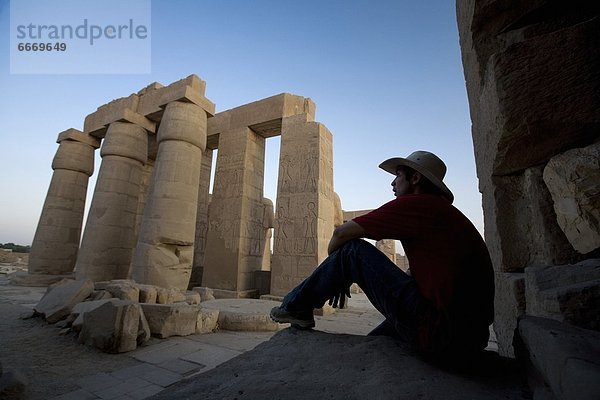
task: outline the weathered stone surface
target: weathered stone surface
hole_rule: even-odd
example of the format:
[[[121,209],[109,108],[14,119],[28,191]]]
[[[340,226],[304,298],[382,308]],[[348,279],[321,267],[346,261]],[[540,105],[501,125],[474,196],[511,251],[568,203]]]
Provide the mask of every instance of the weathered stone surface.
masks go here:
[[[102,161],[80,248],[76,266],[76,277],[100,281],[127,278],[136,241],[136,220],[144,165],[147,161],[148,143],[148,134],[142,127],[129,123],[115,122],[110,124],[101,149]]]
[[[218,289],[212,289],[211,288],[212,292],[211,292],[215,299],[254,299],[259,297],[259,292],[255,289],[239,291]]]
[[[585,254],[600,248],[600,141],[587,147],[570,150],[554,157],[549,161],[544,170],[544,180],[552,196],[558,223],[571,244],[578,252]]]
[[[206,83],[194,74],[172,83],[167,86],[157,85],[151,85],[143,89],[137,110],[141,114],[154,121],[161,121],[165,107],[169,103],[178,101],[195,103],[203,108],[210,115],[214,115],[215,111],[215,105],[204,97]]]
[[[199,307],[185,304],[141,304],[143,310],[149,325],[151,334],[161,338],[166,338],[172,336],[183,336],[195,334],[199,310]]]
[[[158,291],[156,287],[151,285],[147,285],[137,284],[139,291],[139,302],[144,303],[153,304],[157,302]]]
[[[521,315],[525,314],[526,305],[525,294],[525,274],[521,273],[496,273],[495,276],[494,323],[493,327],[498,343],[498,351],[501,356],[514,358],[513,338],[517,324],[517,320]]]
[[[284,295],[309,275],[327,257],[327,246],[333,232],[335,213],[335,198],[333,188],[333,150],[332,135],[325,125],[312,121],[312,116],[307,113],[284,118],[282,122],[277,198],[276,223],[271,271],[271,295]]]
[[[147,342],[151,338],[151,334],[150,327],[142,307],[140,305],[139,310],[139,319],[137,337],[137,345],[141,345]]]
[[[86,301],[76,304],[73,308],[71,312],[70,318],[76,317],[75,318],[71,325],[72,329],[76,331],[80,331],[83,324],[84,314],[93,310],[109,302],[116,306],[117,305],[129,304],[119,299],[113,299],[104,299],[100,300]]]
[[[91,136],[76,129],[70,128],[58,134],[57,143],[61,143],[64,140],[70,140],[84,143],[96,149],[100,148],[100,141],[97,137]]]
[[[600,308],[600,259],[591,259],[574,265],[560,266],[542,266],[526,268],[525,273],[526,307],[528,315],[550,318],[584,328],[600,331],[600,316],[597,312]]]
[[[494,207],[487,210],[486,220],[493,218],[493,224],[486,224],[485,234],[490,254],[494,262],[494,269],[499,272],[509,272],[521,270],[529,265],[542,264],[550,265],[555,264],[564,264],[578,256],[570,244],[556,221],[552,199],[543,180],[543,168],[538,166],[526,170],[521,173],[508,176],[500,176],[491,178],[495,187],[489,193],[495,197]]]
[[[89,300],[94,301],[106,299],[109,299],[113,297],[111,293],[106,291],[107,290],[94,290],[94,292],[89,296]]]
[[[186,291],[185,298],[185,302],[188,304],[193,305],[197,305],[201,302],[201,298],[199,293],[194,291]]]
[[[94,170],[94,146],[84,141],[67,139],[68,135],[80,137],[86,137],[83,133],[73,129],[59,135],[59,147],[52,163],[53,174],[33,241],[29,261],[28,272],[33,275],[45,274],[50,275],[64,275],[71,274],[75,266],[79,247],[79,242],[83,220],[88,181]]]
[[[89,280],[75,280],[63,281],[49,287],[45,294],[34,308],[35,311],[43,315],[49,323],[54,323],[68,316],[75,305],[86,299],[93,292],[93,283]]]
[[[183,292],[178,289],[174,288],[166,289],[168,288],[157,287],[157,294],[156,303],[161,304],[171,304],[179,302],[182,302],[186,300],[186,296]]]
[[[482,193],[486,240],[495,270],[499,272],[516,272],[534,265],[559,265],[578,262],[583,259],[580,253],[599,246],[587,242],[595,236],[588,235],[578,243],[574,242],[575,227],[586,229],[583,214],[591,211],[575,210],[574,198],[578,203],[588,196],[582,193],[590,187],[586,180],[590,173],[582,171],[581,176],[571,176],[578,187],[557,183],[562,188],[556,189],[542,180],[540,172],[546,168],[546,173],[565,183],[570,179],[568,174],[575,165],[560,159],[566,170],[551,175],[553,159],[564,153],[573,160],[570,150],[586,147],[597,141],[600,123],[600,37],[597,33],[600,28],[599,8],[591,4],[560,3],[547,0],[508,3],[502,0],[458,0],[457,15],[463,64],[468,93],[479,188]],[[557,215],[566,212],[569,221],[557,222]],[[591,175],[598,174],[597,161],[595,170]],[[598,189],[594,183],[591,192]],[[565,191],[577,192],[573,196]]]
[[[120,353],[134,350],[137,346],[139,332],[140,318],[140,308],[139,304],[121,300],[117,302],[108,302],[95,309],[85,313],[83,319],[83,325],[79,337],[79,342],[88,345],[96,347],[101,350],[108,353]]]
[[[123,114],[125,109],[133,111],[137,109],[139,101],[139,96],[132,94],[132,95],[113,100],[106,104],[102,105],[94,112],[85,117],[84,124],[84,132],[99,138],[103,138],[106,134],[107,126],[111,123],[119,120]]]
[[[265,246],[263,190],[264,176],[265,138],[247,127],[243,127],[233,130],[225,131],[220,134],[214,185],[210,206],[202,283],[206,286],[217,289],[240,291],[254,289],[253,272],[262,269],[262,260]]]
[[[131,264],[131,275],[136,282],[164,287],[175,287],[186,291],[190,279],[192,267],[201,161],[206,145],[206,111],[196,104],[175,101],[168,104],[164,112],[157,136],[159,146],[148,197],[141,224],[137,244]]]
[[[110,292],[113,297],[118,298],[123,300],[127,300],[135,302],[139,301],[140,290],[135,284],[127,283],[123,283],[113,282],[106,286],[106,291]]]
[[[197,292],[200,294],[201,300],[202,301],[214,300],[215,299],[213,289],[205,287],[195,287],[191,289]]]
[[[280,324],[275,322],[270,319],[270,310],[274,307],[280,305],[280,303],[273,301],[253,299],[246,300],[242,303],[234,299],[219,299],[203,302],[201,307],[205,310],[219,310],[218,323],[220,329],[235,331],[274,331],[285,328],[289,324]]]
[[[45,274],[31,274],[27,272],[23,271],[17,271],[9,275],[10,280],[12,284],[20,286],[47,287],[60,281],[67,279],[74,279],[74,274],[63,275]]]
[[[309,115],[312,121],[314,119],[316,107],[314,102],[307,98],[286,93],[282,93],[271,97],[260,100],[218,113],[212,118],[208,119],[208,125],[207,134],[209,138],[209,148],[211,142],[219,137],[220,133],[237,129],[249,127],[254,131],[267,138],[280,134],[282,126],[282,118],[305,113]]]
[[[218,327],[219,314],[219,310],[215,309],[207,309],[201,308],[198,314],[197,319],[196,329],[195,334],[206,334],[215,331]]]
[[[530,360],[546,382],[551,388],[556,398],[563,400],[596,400],[600,391],[600,332],[583,329],[549,319],[527,316],[519,321],[519,334],[523,343],[525,352],[522,356]]]

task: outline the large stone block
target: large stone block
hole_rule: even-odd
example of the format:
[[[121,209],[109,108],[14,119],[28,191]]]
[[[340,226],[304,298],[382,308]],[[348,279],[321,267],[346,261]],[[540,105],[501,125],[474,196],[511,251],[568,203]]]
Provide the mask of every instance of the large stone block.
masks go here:
[[[486,228],[485,232],[486,240],[496,271],[501,272],[517,271],[530,265],[542,264],[551,265],[564,264],[579,256],[573,249],[556,221],[552,200],[542,177],[542,167],[533,167],[515,175],[492,177],[493,189],[484,192],[484,212],[486,220]]]
[[[134,111],[137,109],[139,101],[139,96],[132,94],[132,95],[113,100],[97,108],[97,110],[87,116],[84,121],[84,132],[100,138],[104,137],[106,132],[106,127],[111,123],[119,120],[119,117],[123,114],[123,110],[127,109]]]
[[[76,129],[70,128],[58,134],[57,143],[61,143],[64,140],[68,140],[75,141],[87,144],[95,149],[100,148],[100,140],[98,138],[82,132]]]
[[[166,338],[172,336],[184,336],[194,334],[196,330],[199,308],[198,306],[192,306],[185,304],[143,304],[141,305],[149,325],[151,334],[161,338]]]
[[[515,172],[547,161],[556,154],[573,147],[573,143],[590,143],[596,138],[600,122],[600,111],[597,94],[600,89],[600,39],[597,34],[600,24],[597,7],[588,9],[578,4],[570,3],[560,7],[553,6],[549,0],[541,0],[504,5],[502,0],[487,1],[461,0],[456,3],[462,55],[473,127],[477,168],[480,178]]]
[[[147,331],[144,328],[140,329],[140,321],[143,316],[139,304],[126,301],[120,301],[117,303],[108,302],[95,309],[84,314],[84,321],[79,337],[79,342],[88,345],[94,346],[103,351],[109,353],[120,353],[134,350],[137,346],[139,337],[140,342],[148,339]]]
[[[219,133],[249,127],[255,132],[266,138],[281,134],[282,122],[282,118],[300,114],[307,114],[310,120],[314,121],[316,107],[314,102],[309,99],[287,93],[283,93],[278,95],[273,96],[218,113],[212,118],[208,119],[208,129],[207,134],[210,142],[219,137]]]
[[[215,108],[214,104],[204,97],[205,89],[205,82],[195,75],[191,75],[186,78],[172,83],[166,87],[161,85],[152,85],[144,89],[141,93],[137,112],[151,120],[156,121],[160,121],[163,115],[164,109],[167,104],[176,101],[193,103],[202,107],[211,116],[215,114]]]
[[[139,290],[139,302],[142,303],[146,303],[153,304],[157,302],[157,289],[155,286],[138,284],[137,286]]]
[[[157,287],[156,303],[161,304],[171,304],[180,302],[184,302],[186,299],[186,295],[181,291],[179,289],[173,288],[168,289],[166,288]]]
[[[68,316],[75,305],[83,301],[93,292],[94,286],[92,281],[86,279],[82,280],[71,280],[59,282],[49,287],[45,294],[34,308],[35,311],[43,315],[49,323],[55,323]]]
[[[519,334],[524,347],[523,357],[530,361],[552,391],[556,398],[562,400],[596,400],[600,391],[600,333],[575,327],[549,319],[528,316],[519,321]]]
[[[578,252],[585,254],[600,248],[600,141],[585,148],[573,149],[552,158],[544,169],[544,180],[552,196],[558,223],[571,244]]]
[[[105,304],[110,302],[114,305],[125,304],[130,304],[119,299],[109,298],[111,299],[106,299],[87,301],[82,302],[75,305],[72,309],[70,319],[74,318],[71,328],[76,331],[80,331],[83,324],[84,316],[85,313],[96,309]]]
[[[215,331],[218,327],[219,314],[219,310],[215,309],[203,309],[201,308],[199,312],[197,317],[196,334],[206,334]]]
[[[525,291],[525,278],[523,273],[495,273],[495,295],[494,304],[495,312],[493,328],[497,338],[499,354],[505,357],[509,357],[514,358],[513,338],[517,327],[517,319],[525,313],[526,306]]]
[[[584,328],[600,331],[600,316],[597,312],[600,308],[600,259],[591,259],[574,265],[558,266],[546,266],[530,267],[525,270],[526,314],[554,319]]]
[[[140,290],[136,285],[132,283],[122,282],[115,282],[108,284],[105,290],[109,292],[113,297],[118,298],[122,300],[127,300],[135,302],[138,302],[140,297]]]

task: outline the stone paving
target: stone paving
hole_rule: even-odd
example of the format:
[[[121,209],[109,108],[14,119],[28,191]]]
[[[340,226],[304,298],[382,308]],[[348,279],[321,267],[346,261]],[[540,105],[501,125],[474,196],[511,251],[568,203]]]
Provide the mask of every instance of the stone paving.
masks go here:
[[[140,362],[139,364],[108,372],[100,372],[76,380],[79,389],[53,397],[52,400],[109,399],[125,400],[130,399],[144,399],[185,378],[211,370],[218,365],[254,348],[259,344],[270,339],[275,332],[263,332],[231,331],[221,330],[211,334],[161,339],[152,338],[148,345],[124,354]],[[327,316],[316,316],[316,330],[332,333],[343,333],[359,335],[365,335],[382,321],[383,317],[373,308],[363,294],[353,294],[348,308]],[[0,285],[0,299],[32,308],[45,292],[45,288],[22,287],[9,285]],[[238,299],[239,308],[248,311],[253,308],[264,311],[263,301]],[[231,301],[227,301],[228,309],[231,309]]]

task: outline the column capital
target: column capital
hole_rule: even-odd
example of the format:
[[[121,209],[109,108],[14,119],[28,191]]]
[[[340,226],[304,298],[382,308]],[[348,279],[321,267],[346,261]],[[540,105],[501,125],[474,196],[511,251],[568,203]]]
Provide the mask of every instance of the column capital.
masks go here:
[[[86,144],[97,150],[100,146],[100,139],[97,138],[73,128],[71,128],[59,133],[56,143],[60,143],[65,140],[70,140],[75,141]]]
[[[191,75],[188,77],[164,87],[157,84],[145,88],[141,93],[137,112],[151,120],[157,122],[161,120],[165,109],[168,104],[175,101],[193,103],[199,106],[205,111],[208,116],[213,116],[215,113],[215,105],[204,96],[205,83],[195,75]]]

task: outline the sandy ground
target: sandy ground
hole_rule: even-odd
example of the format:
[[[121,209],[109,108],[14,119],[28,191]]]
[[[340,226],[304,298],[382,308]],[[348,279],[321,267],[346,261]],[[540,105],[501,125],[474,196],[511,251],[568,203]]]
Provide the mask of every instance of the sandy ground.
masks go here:
[[[11,289],[5,277],[0,277],[0,360],[3,370],[17,372],[26,382],[26,399],[46,399],[78,388],[75,382],[79,378],[99,372],[109,372],[140,363],[124,354],[118,355],[107,354],[79,344],[74,335],[59,336],[60,329],[54,325],[50,325],[38,318],[21,319],[25,316],[31,315],[31,309],[24,306],[36,293],[17,299],[7,297]]]

